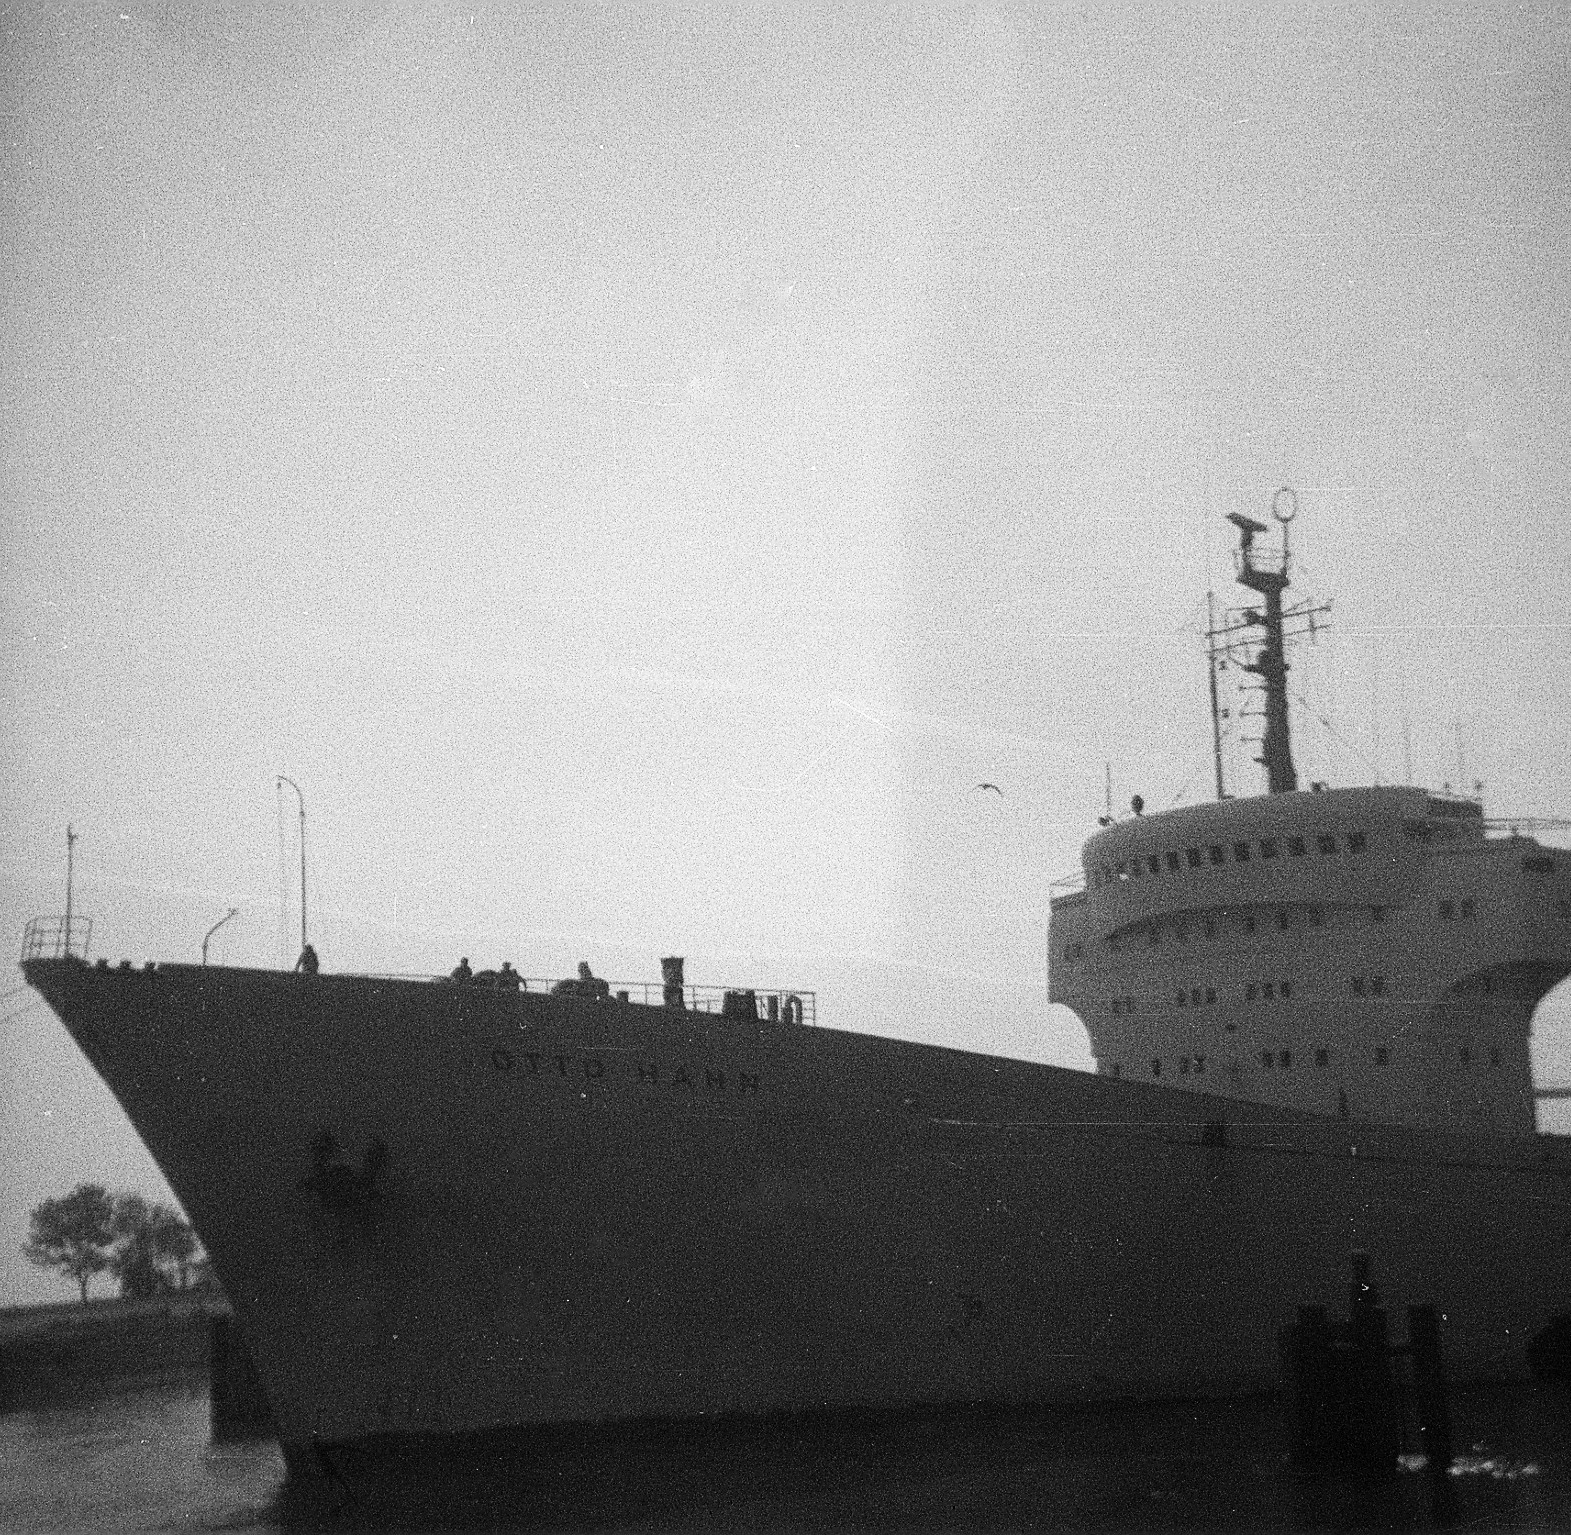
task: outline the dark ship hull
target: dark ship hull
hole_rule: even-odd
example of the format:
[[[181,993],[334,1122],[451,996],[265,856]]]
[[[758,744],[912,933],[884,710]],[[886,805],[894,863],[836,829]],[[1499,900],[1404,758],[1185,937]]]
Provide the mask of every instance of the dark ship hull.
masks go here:
[[[248,1337],[292,1465],[324,1446],[380,1445],[551,1424],[984,1402],[1009,1404],[1250,1389],[1274,1378],[1277,1332],[1301,1301],[1336,1302],[1345,1291],[1349,1250],[1368,1249],[1388,1303],[1434,1302],[1445,1315],[1447,1361],[1459,1377],[1519,1373],[1532,1335],[1571,1304],[1571,1149],[1564,1141],[1356,1123],[859,1034],[630,1004],[388,980],[160,965],[136,972],[56,958],[24,967],[127,1110],[208,1244]]]

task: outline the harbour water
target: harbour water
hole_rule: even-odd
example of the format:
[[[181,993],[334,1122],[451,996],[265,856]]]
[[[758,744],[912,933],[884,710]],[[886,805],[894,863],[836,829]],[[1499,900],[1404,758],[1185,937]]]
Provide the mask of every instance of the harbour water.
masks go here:
[[[304,1498],[286,1489],[282,1456],[272,1442],[210,1445],[206,1385],[190,1381],[106,1393],[88,1401],[0,1416],[0,1528],[10,1531],[145,1530],[285,1531],[294,1529],[897,1530],[1433,1529],[1548,1530],[1571,1528],[1571,1394],[1563,1388],[1512,1386],[1456,1392],[1452,1403],[1458,1455],[1452,1474],[1437,1485],[1409,1457],[1404,1470],[1379,1483],[1297,1472],[1287,1456],[1283,1412],[1271,1398],[1007,1413],[950,1413],[721,1425],[703,1430],[652,1427],[616,1437],[560,1438],[487,1465],[463,1458],[394,1487],[340,1489]]]
[[[274,1504],[284,1480],[284,1462],[276,1444],[267,1440],[223,1446],[210,1444],[209,1394],[203,1378],[102,1393],[70,1404],[0,1415],[0,1528],[8,1531],[157,1530],[177,1529],[243,1531],[279,1529]]]

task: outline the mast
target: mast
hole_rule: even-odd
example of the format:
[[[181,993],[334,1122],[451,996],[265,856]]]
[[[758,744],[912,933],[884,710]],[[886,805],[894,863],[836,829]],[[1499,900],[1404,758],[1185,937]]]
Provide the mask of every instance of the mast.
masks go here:
[[[67,834],[67,884],[65,908],[65,954],[70,957],[72,951],[73,874],[73,853],[76,836],[72,827],[68,823]]]
[[[1244,669],[1261,677],[1265,690],[1264,727],[1259,762],[1266,768],[1269,794],[1293,792],[1299,786],[1291,750],[1283,618],[1283,593],[1289,584],[1288,526],[1296,512],[1296,496],[1284,486],[1273,499],[1273,515],[1283,528],[1283,544],[1279,561],[1253,547],[1255,536],[1267,531],[1265,524],[1234,512],[1228,517],[1240,529],[1240,545],[1237,555],[1237,578],[1239,583],[1261,594],[1265,600],[1264,614],[1252,610],[1251,621],[1265,626],[1265,638],[1254,660],[1244,664]]]
[[[1216,796],[1219,802],[1226,798],[1224,786],[1220,723],[1220,713],[1216,675],[1219,659],[1216,643],[1216,627],[1213,592],[1208,588],[1207,595],[1208,623],[1208,676],[1213,738]]]

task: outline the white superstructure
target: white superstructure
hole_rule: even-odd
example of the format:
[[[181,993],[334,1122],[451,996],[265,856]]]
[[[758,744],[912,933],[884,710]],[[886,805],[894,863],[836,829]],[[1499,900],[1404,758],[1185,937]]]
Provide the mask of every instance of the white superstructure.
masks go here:
[[[1536,1129],[1529,1032],[1536,1003],[1571,970],[1571,855],[1486,821],[1478,801],[1413,787],[1297,788],[1287,736],[1281,602],[1287,555],[1264,557],[1251,544],[1262,526],[1235,517],[1243,532],[1239,579],[1268,585],[1271,606],[1247,619],[1265,630],[1252,670],[1264,681],[1268,793],[1107,822],[1084,844],[1082,875],[1051,904],[1050,998],[1073,1009],[1088,1027],[1099,1073],[1355,1119],[1530,1134]]]

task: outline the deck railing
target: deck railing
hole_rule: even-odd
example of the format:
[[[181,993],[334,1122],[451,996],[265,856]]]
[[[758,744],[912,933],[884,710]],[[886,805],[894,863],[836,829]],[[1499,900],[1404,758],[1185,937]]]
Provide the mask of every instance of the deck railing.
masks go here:
[[[684,984],[681,989],[683,1011],[774,1021],[792,1019],[809,1026],[816,1024],[816,992],[731,986]],[[599,999],[610,1002],[626,1001],[648,1006],[667,1006],[667,988],[659,982],[606,981],[607,994]],[[561,978],[521,977],[521,990],[533,994],[551,994],[561,982]],[[485,989],[488,982],[482,979],[467,984]],[[583,983],[571,977],[568,984],[576,988]]]
[[[58,958],[74,955],[81,958],[87,958],[91,941],[92,919],[73,915],[67,923],[66,917],[34,917],[27,923],[24,933],[21,959],[25,961],[33,959]]]
[[[807,1026],[816,1025],[816,993],[812,991],[733,986],[684,984],[680,988],[680,1010],[747,1020],[794,1022]],[[615,1005],[624,1002],[661,1007],[671,1006],[675,989],[658,982],[566,978],[514,976],[518,991],[534,995],[551,995],[561,986],[567,994]],[[33,918],[25,929],[22,959],[56,958],[71,954],[86,959],[92,925],[90,918],[72,917],[69,944],[64,918]],[[462,984],[450,977],[416,973],[365,973],[323,972],[335,979],[414,981],[484,991],[513,989],[499,980],[499,972],[481,971]],[[211,967],[215,976],[223,973],[224,967]],[[98,960],[99,968],[107,968],[107,960]],[[123,961],[120,968],[130,968],[130,961]]]

